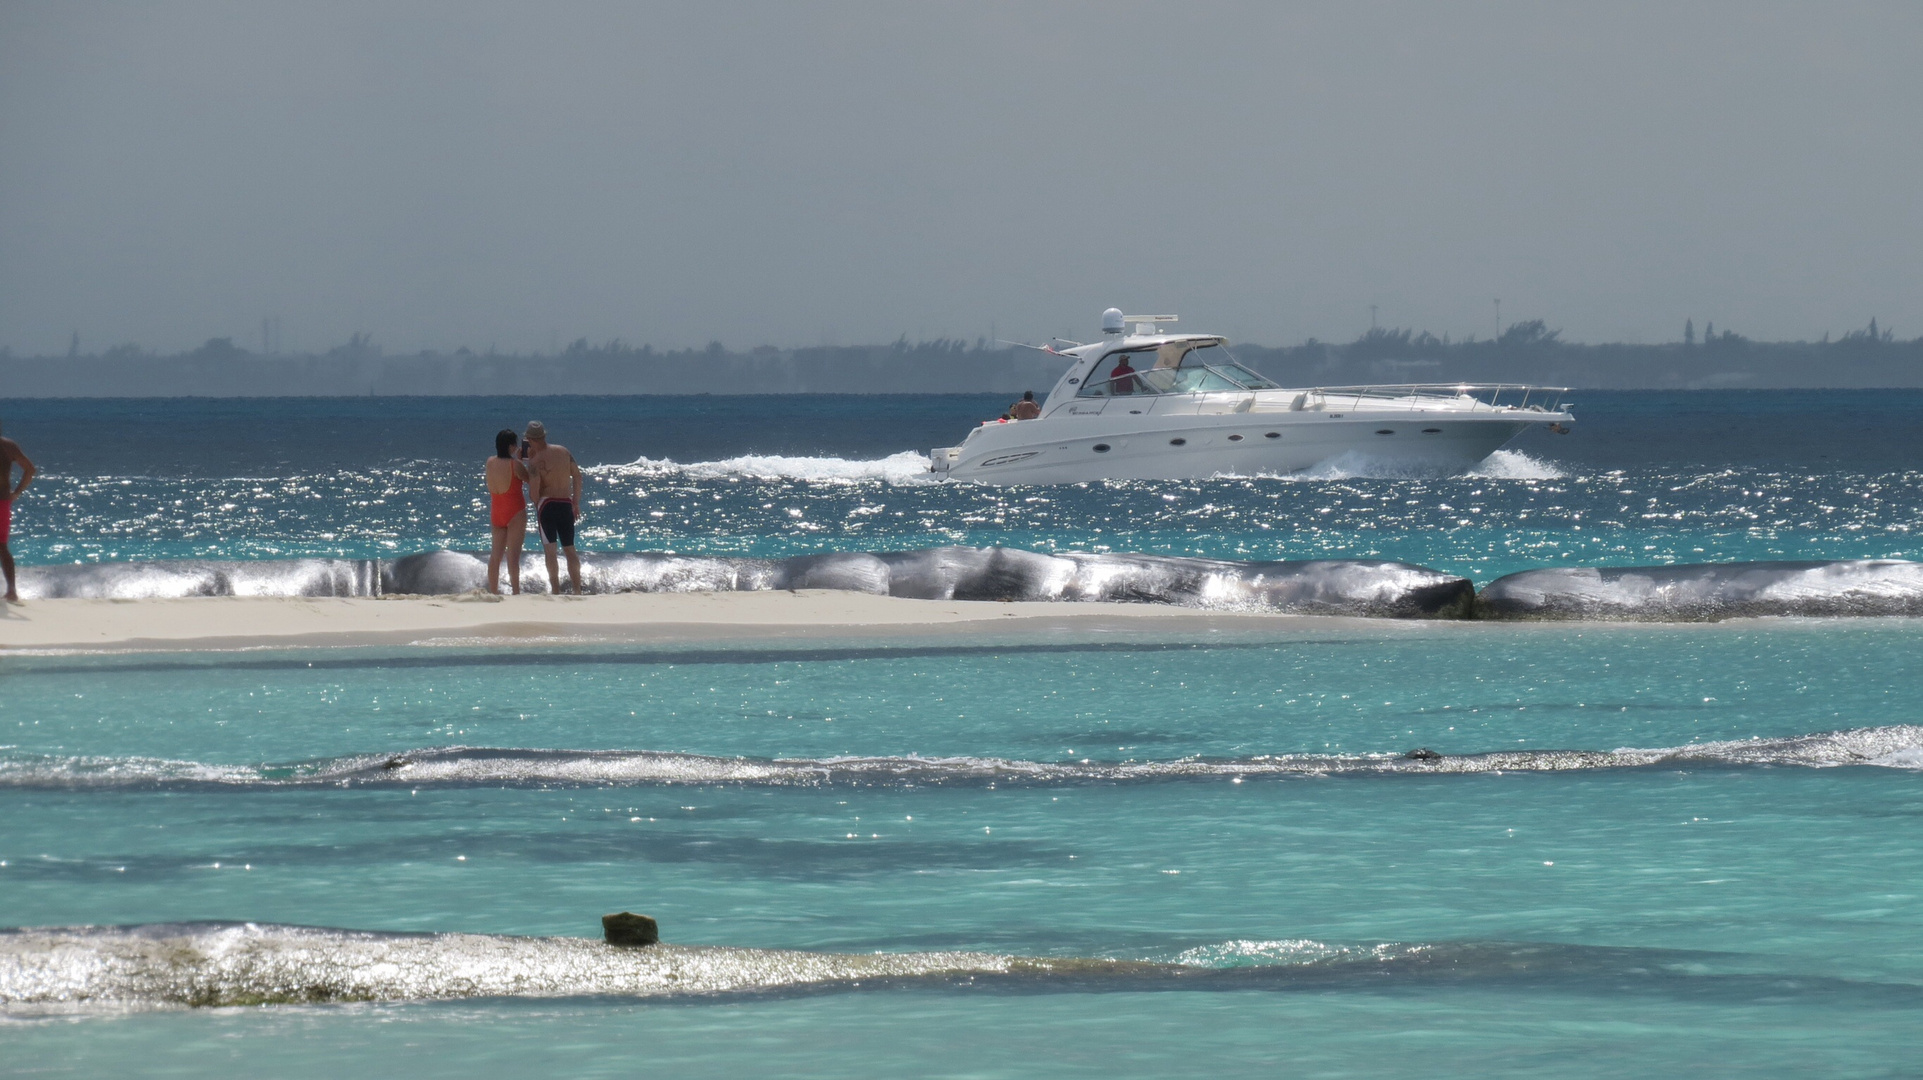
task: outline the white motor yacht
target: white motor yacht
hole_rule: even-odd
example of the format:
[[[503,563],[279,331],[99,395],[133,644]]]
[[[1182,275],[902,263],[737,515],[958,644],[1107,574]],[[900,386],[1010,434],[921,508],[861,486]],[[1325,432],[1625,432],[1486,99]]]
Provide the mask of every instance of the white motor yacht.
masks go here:
[[[1103,316],[1103,340],[1058,351],[1069,366],[1032,419],[989,421],[972,430],[960,445],[931,450],[931,471],[948,479],[1004,484],[1067,483],[1101,479],[1187,479],[1223,475],[1285,475],[1337,464],[1395,473],[1456,474],[1473,467],[1535,423],[1566,432],[1574,419],[1563,399],[1567,389],[1511,385],[1429,384],[1296,388],[1279,386],[1235,360],[1222,336],[1162,332],[1175,316],[1127,316],[1112,307]]]

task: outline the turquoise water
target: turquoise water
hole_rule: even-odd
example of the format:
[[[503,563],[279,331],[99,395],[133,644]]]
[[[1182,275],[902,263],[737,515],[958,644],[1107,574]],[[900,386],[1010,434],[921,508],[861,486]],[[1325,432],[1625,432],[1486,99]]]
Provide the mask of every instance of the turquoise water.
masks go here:
[[[9,1060],[95,1071],[334,1073],[344,1060],[438,1074],[487,1069],[616,1076],[653,1066],[679,1074],[948,1075],[1160,1074],[1204,1063],[1223,1074],[1436,1075],[1534,1072],[1613,1076],[1681,1068],[1884,1076],[1902,1070],[1923,1005],[1923,789],[1917,656],[1923,630],[1905,621],[1675,627],[1336,626],[1201,644],[1042,639],[992,646],[815,642],[804,651],[578,650],[555,657],[355,652],[7,660],[0,716],[0,906],[17,925],[231,919],[377,930],[593,936],[603,910],[648,910],[672,942],[856,952],[950,949],[1294,968],[1392,945],[1478,948],[1499,958],[1417,975],[1348,969],[1299,982],[1228,990],[922,988],[634,1004],[612,999],[286,1007],[84,1018],[12,1016]],[[414,755],[448,746],[649,751],[829,763],[852,756],[885,761],[859,778],[565,782],[470,754],[453,774],[303,781],[344,758]],[[1417,745],[1448,755],[1745,744],[1863,727],[1897,732],[1883,763],[1814,767],[1805,756],[1529,772],[1259,774],[1263,759],[1391,759]],[[979,759],[1065,766],[1061,773],[968,772]],[[1140,764],[1130,779],[1100,778],[1099,765]]]
[[[0,657],[0,926],[133,926],[221,919],[258,926],[175,928],[210,951],[221,935],[344,942],[349,931],[597,937],[599,914],[625,908],[655,914],[671,944],[921,955],[941,950],[1148,962],[1140,973],[1004,979],[958,975],[806,985],[762,972],[724,993],[580,997],[582,970],[550,963],[522,937],[501,939],[528,980],[518,996],[412,1001],[403,964],[378,1002],[182,1009],[162,986],[120,982],[117,1006],[0,1008],[0,1074],[250,1075],[1101,1076],[1912,1075],[1923,1010],[1923,624],[1897,619],[1614,626],[1291,622],[1273,631],[1196,632],[1168,641],[1074,632],[789,643]],[[1335,470],[1323,476],[999,490],[926,485],[909,451],[952,442],[989,400],[693,399],[11,403],[5,421],[46,472],[17,512],[15,550],[26,564],[178,556],[383,555],[478,543],[475,468],[495,427],[539,415],[593,467],[587,546],[771,555],[959,543],[1260,558],[1336,555],[1400,558],[1487,579],[1537,565],[1920,555],[1923,395],[1786,393],[1588,396],[1568,439],[1535,434],[1470,478],[1424,479]],[[63,972],[111,970],[107,947],[82,946]],[[374,950],[424,940],[376,935]]]

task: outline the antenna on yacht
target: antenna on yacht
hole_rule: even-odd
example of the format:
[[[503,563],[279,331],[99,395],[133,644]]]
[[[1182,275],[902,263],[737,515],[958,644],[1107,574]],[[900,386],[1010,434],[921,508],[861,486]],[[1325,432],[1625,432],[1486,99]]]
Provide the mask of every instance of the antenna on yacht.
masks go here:
[[[1157,324],[1168,323],[1172,324],[1180,320],[1178,315],[1124,315],[1123,320],[1127,323],[1132,324],[1136,335],[1147,335],[1157,333]]]
[[[1125,332],[1125,315],[1120,308],[1111,307],[1103,312],[1101,323],[1101,329],[1104,336],[1120,335]]]
[[[1048,345],[1036,345],[1004,339],[996,339],[997,343],[1047,353],[1053,355],[1060,355],[1059,351],[1054,348],[1052,344]],[[1068,339],[1055,338],[1050,340],[1068,341]],[[1070,344],[1079,346],[1081,343],[1070,342]]]

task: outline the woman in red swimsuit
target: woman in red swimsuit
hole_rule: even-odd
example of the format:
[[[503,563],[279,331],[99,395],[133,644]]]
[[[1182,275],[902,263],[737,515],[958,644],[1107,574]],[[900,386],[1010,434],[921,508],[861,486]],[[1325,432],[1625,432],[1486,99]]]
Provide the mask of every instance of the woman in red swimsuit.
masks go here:
[[[507,563],[511,592],[518,595],[523,542],[527,524],[524,485],[528,477],[526,466],[516,457],[518,437],[510,430],[501,430],[496,437],[496,455],[486,461],[484,469],[485,480],[490,499],[491,548],[488,567],[487,588],[490,594],[498,593],[500,572],[504,558]]]

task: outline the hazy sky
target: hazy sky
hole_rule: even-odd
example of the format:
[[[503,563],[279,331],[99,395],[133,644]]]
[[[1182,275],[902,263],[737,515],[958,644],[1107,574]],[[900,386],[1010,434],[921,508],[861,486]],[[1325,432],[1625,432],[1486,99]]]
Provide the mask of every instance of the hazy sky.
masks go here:
[[[1091,337],[1103,307],[1180,312],[1184,326],[1266,343],[1352,338],[1370,322],[1487,337],[1497,296],[1505,322],[1540,316],[1575,340],[1674,340],[1687,316],[1759,338],[1812,338],[1879,319],[1905,337],[1923,334],[1923,4],[1611,3],[681,3],[28,3],[0,0],[0,343],[18,353],[63,352],[76,329],[87,352],[125,341],[170,351],[221,335],[256,348],[262,316],[279,315],[288,349],[327,348],[362,330],[388,349],[547,349],[554,340],[800,345],[946,336]]]

